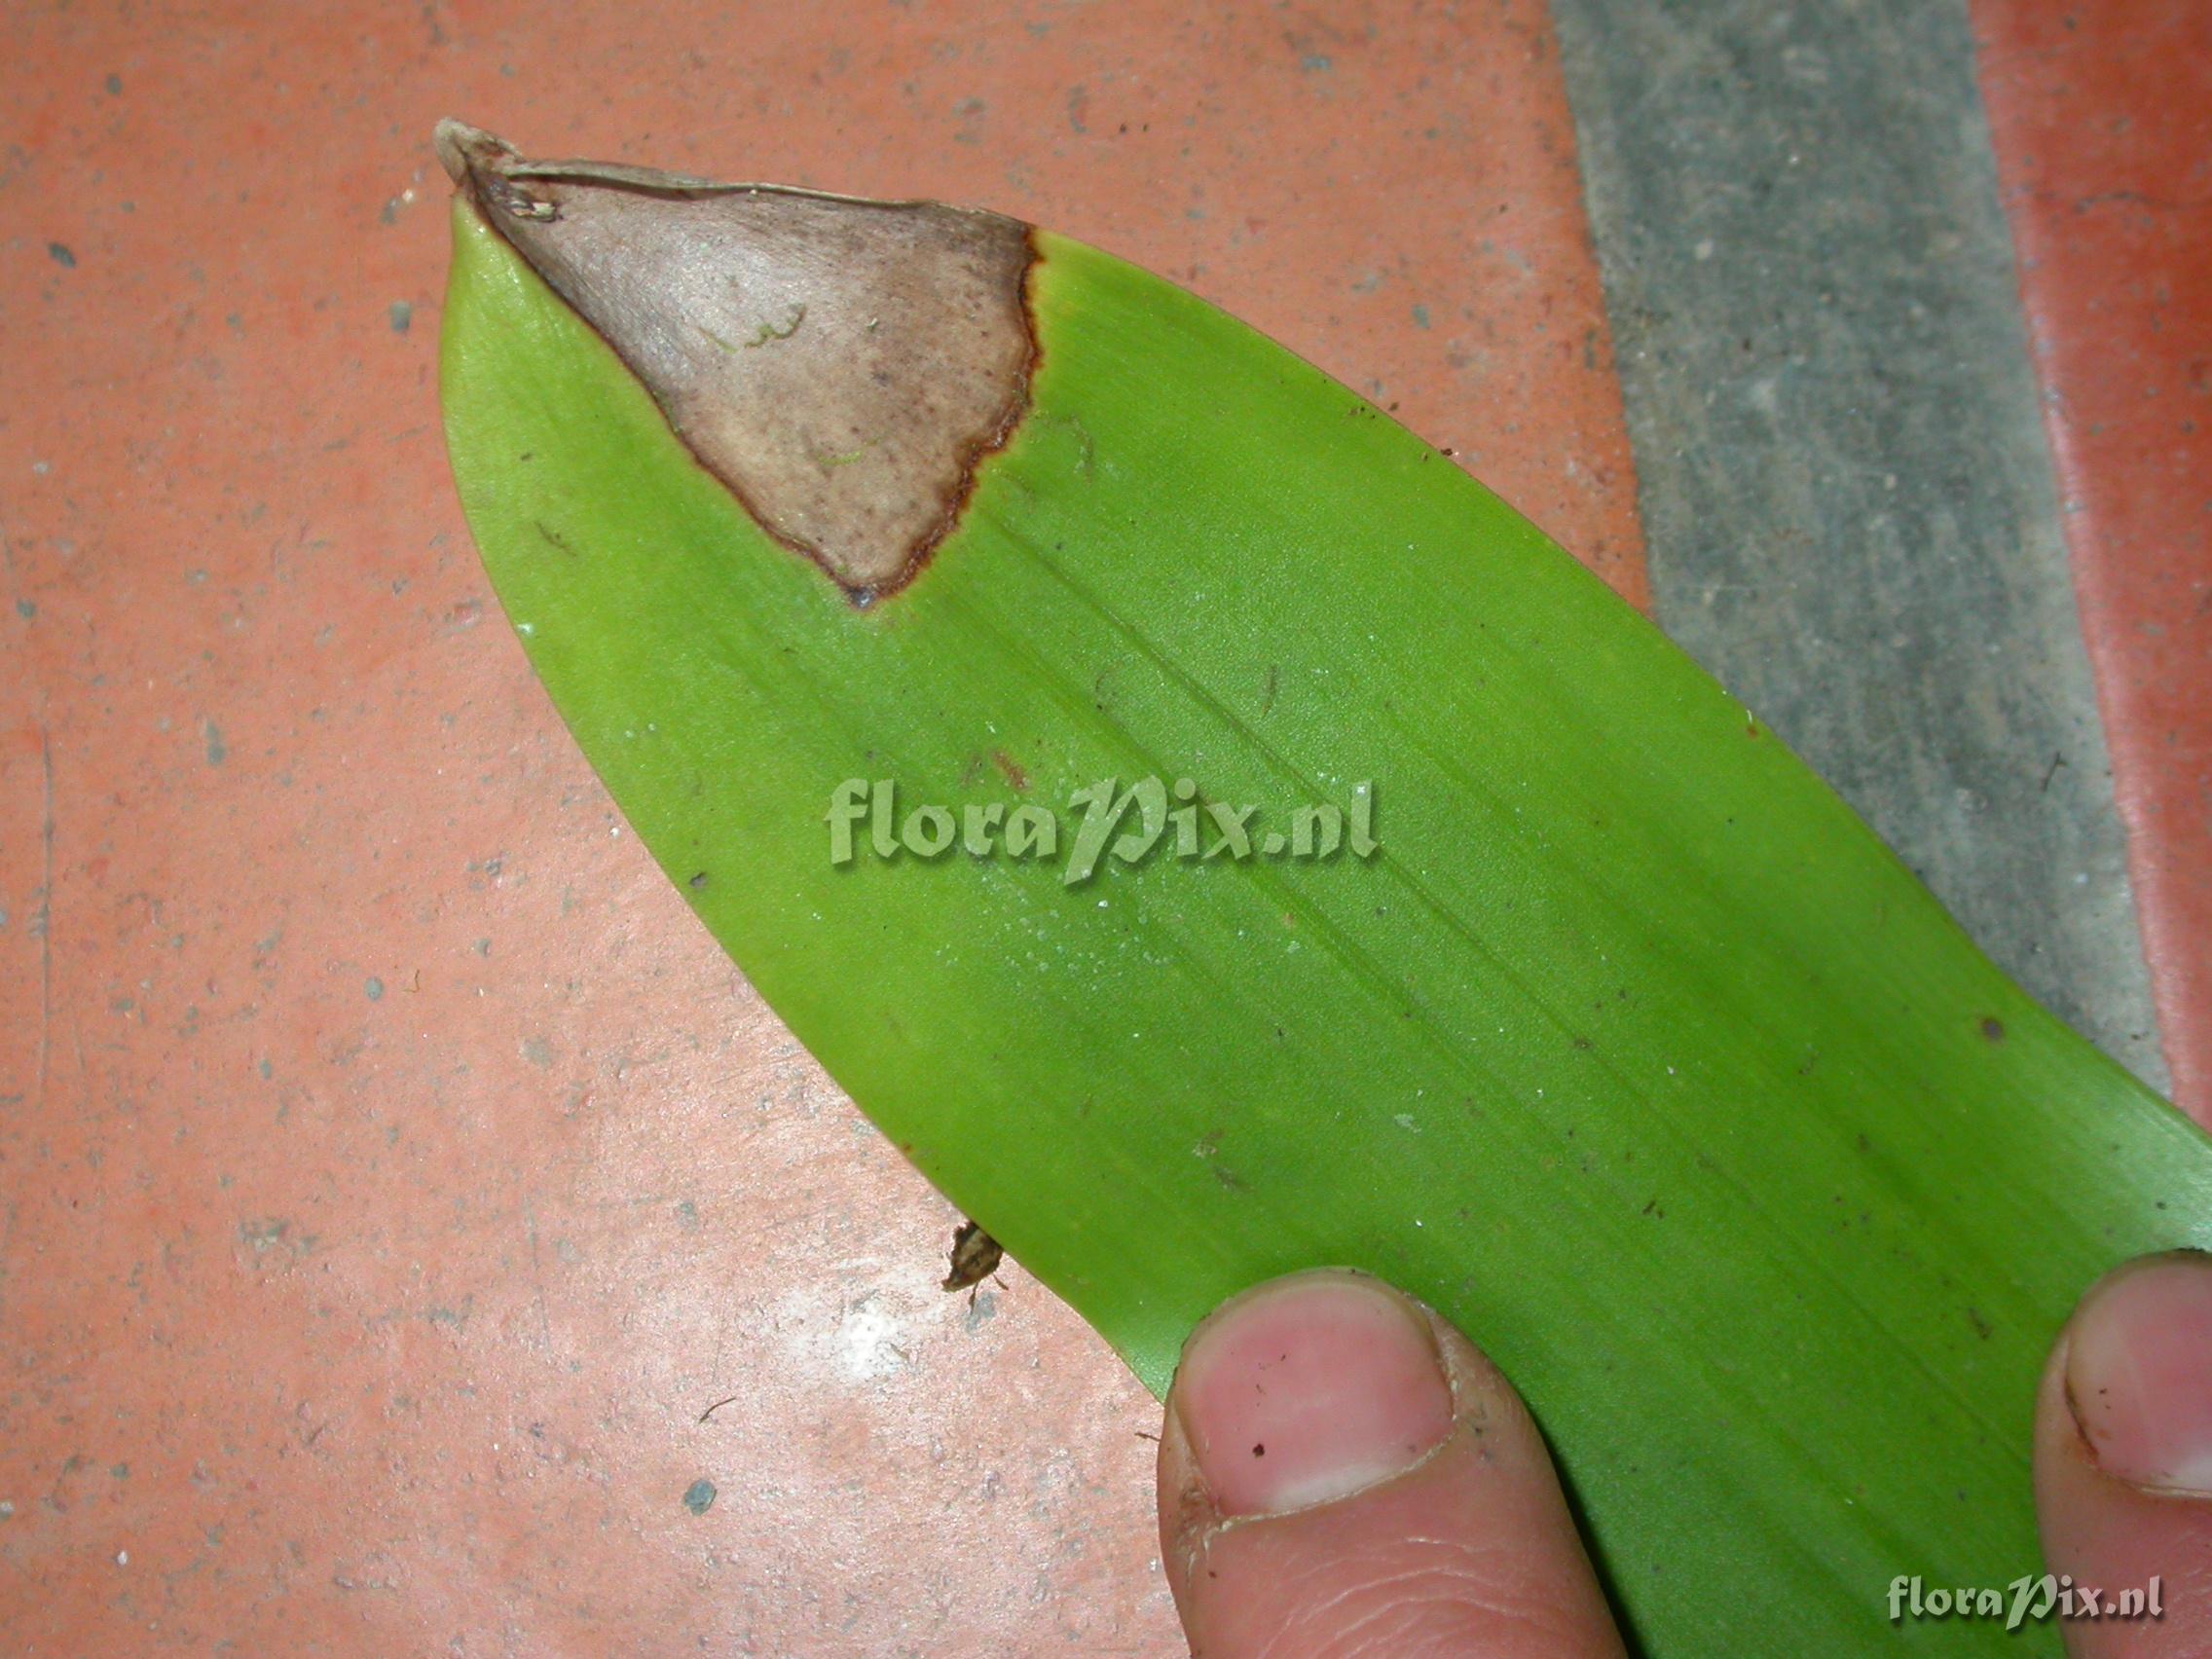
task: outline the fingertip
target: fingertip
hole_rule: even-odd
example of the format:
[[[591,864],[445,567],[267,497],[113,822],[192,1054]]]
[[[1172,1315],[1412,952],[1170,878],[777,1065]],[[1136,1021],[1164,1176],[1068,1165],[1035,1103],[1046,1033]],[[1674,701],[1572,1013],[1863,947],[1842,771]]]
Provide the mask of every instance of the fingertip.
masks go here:
[[[2084,1621],[2067,1627],[2069,1652],[2081,1659],[2137,1659],[2212,1652],[2212,1497],[2205,1493],[2205,1438],[2212,1417],[2212,1257],[2186,1252],[2132,1261],[2105,1276],[2084,1295],[2047,1359],[2039,1389],[2035,1456],[2038,1518],[2046,1569],[2111,1604],[2122,1594],[2158,1588],[2163,1614],[2157,1621]]]
[[[1169,1399],[1198,1473],[1220,1513],[1229,1518],[1277,1514],[1335,1499],[1409,1468],[1442,1440],[1454,1424],[1454,1395],[1426,1314],[1382,1282],[1347,1271],[1324,1270],[1276,1280],[1233,1300],[1193,1333]]]
[[[1466,1339],[1420,1305],[1365,1274],[1334,1270],[1290,1276],[1234,1298],[1195,1332],[1170,1395],[1159,1464],[1163,1560],[1196,1651],[1216,1659],[1265,1651],[1278,1659],[1324,1652],[1419,1656],[1481,1650],[1507,1659],[1619,1653],[1619,1641],[1536,1427],[1508,1382]]]
[[[2212,1257],[2196,1251],[2181,1251],[2131,1262],[2100,1280],[2084,1297],[2064,1338],[2063,1388],[2070,1415],[2098,1467],[2108,1476],[2149,1493],[2212,1499]]]

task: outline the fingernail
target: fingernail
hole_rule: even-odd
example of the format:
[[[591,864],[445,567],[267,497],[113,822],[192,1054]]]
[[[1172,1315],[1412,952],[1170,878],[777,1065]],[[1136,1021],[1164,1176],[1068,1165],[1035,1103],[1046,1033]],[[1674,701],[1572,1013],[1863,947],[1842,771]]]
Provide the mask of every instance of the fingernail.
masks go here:
[[[2073,1321],[2066,1362],[2067,1396],[2078,1424],[2100,1468],[2120,1481],[2158,1493],[2212,1498],[2212,1255],[2181,1251],[2136,1263],[2116,1272],[2091,1291]]]
[[[1374,1278],[1331,1269],[1279,1280],[1234,1299],[1199,1327],[1186,1347],[1174,1391],[1175,1407],[1198,1467],[1219,1511],[1232,1517],[1275,1514],[1338,1498],[1405,1470],[1444,1439],[1454,1423],[1451,1388],[1426,1319],[1415,1306]]]

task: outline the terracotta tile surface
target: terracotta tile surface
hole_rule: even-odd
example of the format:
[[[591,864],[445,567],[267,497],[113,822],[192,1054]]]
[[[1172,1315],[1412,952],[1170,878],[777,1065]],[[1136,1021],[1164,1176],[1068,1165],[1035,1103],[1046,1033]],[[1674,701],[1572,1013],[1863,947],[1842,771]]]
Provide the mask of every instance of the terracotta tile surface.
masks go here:
[[[2046,392],[2046,418],[2061,482],[2079,603],[2105,717],[2119,805],[2129,833],[2133,882],[2177,1103],[2212,1124],[2212,18],[2199,0],[2112,0],[2094,7],[2037,0],[1978,0],[1973,7],[1984,92],[2018,253],[2022,293]]]
[[[1550,37],[1536,6],[1197,6],[243,5],[16,7],[0,73],[0,1624],[18,1652],[1168,1654],[1180,1648],[1151,1538],[1151,1402],[1074,1319],[1016,1271],[969,1305],[935,1288],[953,1216],[866,1127],[723,961],[624,830],[530,678],[469,548],[443,464],[433,387],[446,191],[425,145],[435,116],[458,112],[538,151],[608,154],[867,193],[946,195],[1050,222],[1186,279],[1400,410],[1641,597],[1633,483]]]

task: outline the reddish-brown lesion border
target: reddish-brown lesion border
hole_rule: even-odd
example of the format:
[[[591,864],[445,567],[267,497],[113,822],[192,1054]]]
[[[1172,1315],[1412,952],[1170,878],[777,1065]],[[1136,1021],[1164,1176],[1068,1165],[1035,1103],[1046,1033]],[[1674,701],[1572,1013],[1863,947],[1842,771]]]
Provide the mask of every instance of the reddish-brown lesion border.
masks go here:
[[[958,529],[976,490],[982,465],[989,457],[1005,449],[1028,414],[1042,350],[1033,291],[1042,257],[1034,226],[1023,226],[1023,244],[1025,255],[1019,293],[1019,309],[1027,349],[1019,369],[1017,393],[993,430],[962,447],[956,485],[931,529],[913,540],[904,563],[891,582],[855,588],[839,579],[817,552],[777,536],[780,543],[804,554],[835,581],[858,609],[908,588],[929,564],[940,546]]]

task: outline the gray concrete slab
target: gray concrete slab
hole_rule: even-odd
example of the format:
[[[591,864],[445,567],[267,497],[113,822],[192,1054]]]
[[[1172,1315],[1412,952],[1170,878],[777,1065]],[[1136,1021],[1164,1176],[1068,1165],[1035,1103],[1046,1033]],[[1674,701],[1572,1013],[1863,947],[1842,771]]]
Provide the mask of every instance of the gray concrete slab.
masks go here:
[[[2036,995],[2149,1081],[2164,1081],[2104,745],[2064,550],[2056,493],[1961,0],[1829,0],[1821,4],[1553,0],[1637,461],[1659,621],[1833,783],[1924,878],[1991,954]]]

